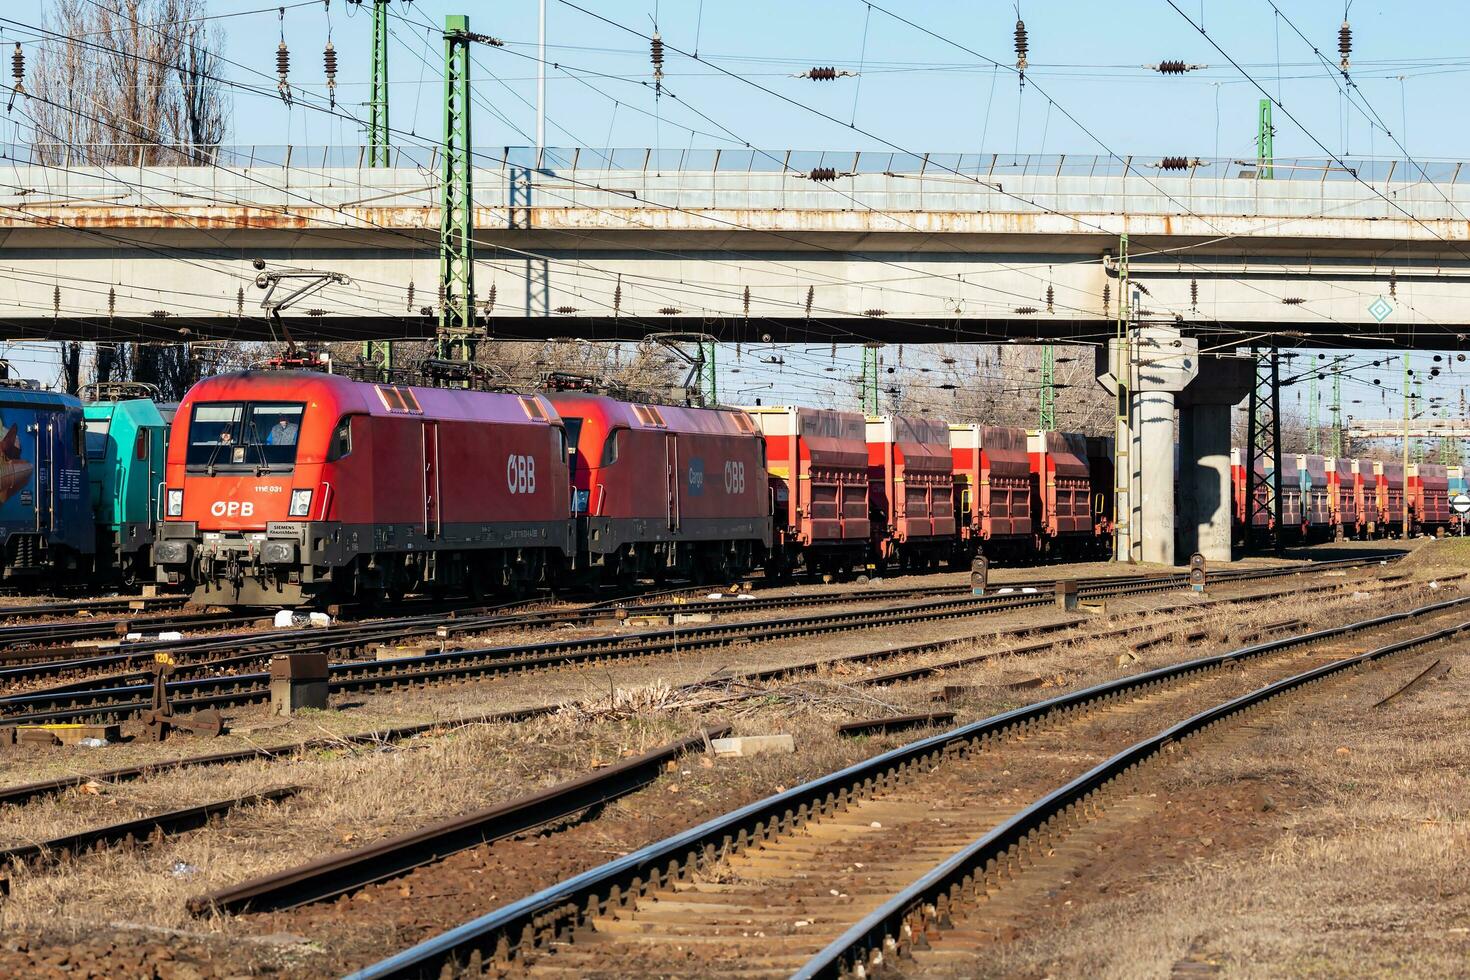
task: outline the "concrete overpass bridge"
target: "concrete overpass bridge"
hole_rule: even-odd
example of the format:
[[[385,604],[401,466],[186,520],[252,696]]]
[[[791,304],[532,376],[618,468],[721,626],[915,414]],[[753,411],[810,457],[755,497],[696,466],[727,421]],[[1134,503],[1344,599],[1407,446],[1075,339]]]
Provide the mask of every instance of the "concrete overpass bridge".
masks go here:
[[[539,161],[522,149],[481,150],[476,181],[477,299],[492,337],[634,339],[654,330],[698,330],[729,340],[934,342],[1105,338],[1115,330],[1119,237],[1129,235],[1131,275],[1143,321],[1179,325],[1207,348],[1264,334],[1323,346],[1457,348],[1470,330],[1470,169],[1453,162],[1417,166],[1383,160],[1280,160],[1265,180],[1252,160],[1194,160],[1177,172],[1140,158],[734,151],[548,150]],[[54,147],[43,167],[22,147],[0,158],[0,335],[9,338],[268,339],[252,265],[339,272],[352,283],[330,286],[286,318],[296,338],[427,337],[437,316],[439,199],[434,150],[401,151],[390,168],[369,169],[359,148],[223,148],[215,166],[149,166],[150,147],[113,154],[132,165],[85,166]]]

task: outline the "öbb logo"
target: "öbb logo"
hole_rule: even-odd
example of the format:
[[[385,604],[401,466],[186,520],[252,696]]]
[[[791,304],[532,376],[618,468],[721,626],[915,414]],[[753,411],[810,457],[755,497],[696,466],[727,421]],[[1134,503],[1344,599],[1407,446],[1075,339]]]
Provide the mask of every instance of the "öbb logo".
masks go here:
[[[511,494],[532,494],[536,492],[535,461],[534,456],[513,454],[508,457],[506,471],[508,489]]]
[[[216,501],[211,504],[210,513],[216,517],[249,517],[253,516],[254,504],[250,501]]]

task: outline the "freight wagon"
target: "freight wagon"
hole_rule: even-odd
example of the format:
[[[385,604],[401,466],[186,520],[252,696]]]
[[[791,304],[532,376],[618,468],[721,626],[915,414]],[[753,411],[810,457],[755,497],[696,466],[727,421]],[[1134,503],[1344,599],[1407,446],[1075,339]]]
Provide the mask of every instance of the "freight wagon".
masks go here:
[[[1359,460],[1340,457],[1325,460],[1325,466],[1328,482],[1328,496],[1330,512],[1330,522],[1337,538],[1359,539],[1366,533],[1368,511],[1364,493],[1362,469]]]
[[[1088,467],[1085,437],[1044,430],[1028,432],[1028,457],[1031,474],[1033,526],[1039,539],[1039,551],[1042,557],[1076,557],[1088,551],[1094,536],[1092,509],[1092,483]]]
[[[1373,473],[1374,519],[1369,529],[1370,536],[1391,537],[1402,536],[1405,501],[1404,469],[1402,463],[1373,461],[1372,465]]]
[[[932,567],[953,556],[957,531],[954,509],[954,481],[948,429],[944,422],[915,417],[884,416],[867,418],[866,435],[868,450],[869,496],[875,563],[880,569],[890,564],[915,570]]]
[[[868,450],[865,433],[866,421],[860,413],[805,407],[754,407],[744,408],[764,437],[773,527],[768,573],[784,578],[799,568],[812,573],[836,575],[867,566],[872,539],[869,500]]]
[[[1448,478],[1445,465],[1434,463],[1409,464],[1407,486],[1411,516],[1411,525],[1419,534],[1442,535],[1450,523],[1449,493]]]
[[[1020,559],[1032,556],[1035,550],[1031,498],[1031,475],[1027,449],[1027,432],[1023,429],[972,424],[949,425],[950,448],[954,474],[955,510],[961,545],[961,561],[980,551],[990,558]]]

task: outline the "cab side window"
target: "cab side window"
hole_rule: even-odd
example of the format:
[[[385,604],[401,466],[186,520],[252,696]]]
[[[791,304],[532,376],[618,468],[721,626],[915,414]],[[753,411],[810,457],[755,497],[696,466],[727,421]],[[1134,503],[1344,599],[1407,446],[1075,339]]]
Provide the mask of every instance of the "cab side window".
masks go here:
[[[619,445],[622,429],[615,429],[608,433],[603,449],[602,466],[611,465],[617,461],[619,454]]]
[[[348,415],[342,418],[334,429],[330,437],[326,461],[335,462],[349,455],[352,450],[352,422],[353,416]]]

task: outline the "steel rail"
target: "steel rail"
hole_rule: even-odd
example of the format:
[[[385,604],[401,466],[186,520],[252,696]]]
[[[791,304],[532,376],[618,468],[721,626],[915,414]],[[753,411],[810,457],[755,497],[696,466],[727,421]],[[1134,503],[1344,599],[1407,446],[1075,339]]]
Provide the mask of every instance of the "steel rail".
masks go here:
[[[687,753],[704,749],[711,739],[729,734],[729,726],[712,727],[626,760],[491,807],[451,818],[359,848],[334,854],[280,872],[251,879],[189,900],[186,906],[193,915],[277,911],[329,899],[402,874],[455,853],[572,816],[645,787],[657,779],[667,763]]]
[[[715,648],[735,643],[779,641],[851,630],[907,625],[1041,606],[1054,601],[1052,593],[1039,590],[1033,593],[955,598],[904,606],[825,613],[780,619],[701,624],[634,634],[551,641],[517,647],[468,648],[384,661],[356,661],[329,665],[329,693],[353,693],[382,688],[552,668],[608,659],[620,659]],[[120,686],[11,695],[0,699],[0,724],[49,723],[128,715],[149,707],[152,687],[140,682]],[[263,702],[269,698],[269,675],[261,672],[171,681],[166,685],[176,711],[215,709]],[[1080,595],[1132,595],[1171,590],[1178,585],[1172,580],[1150,580],[1119,585],[1098,584],[1079,589]]]
[[[302,786],[290,786],[176,810],[82,831],[36,844],[18,846],[0,851],[0,865],[46,865],[58,863],[65,854],[76,854],[106,844],[122,842],[130,838],[139,841],[145,840],[157,831],[166,834],[176,833],[202,826],[214,817],[244,806],[267,802],[278,802],[304,791]]]
[[[552,938],[588,909],[604,907],[617,893],[634,893],[714,859],[723,853],[807,822],[812,813],[866,793],[877,783],[895,778],[902,773],[931,767],[949,753],[1040,724],[1052,716],[1072,712],[1091,704],[1251,658],[1422,617],[1470,603],[1468,596],[1403,611],[1284,637],[1118,679],[1028,705],[922,739],[738,809],[551,886],[350,974],[349,980],[437,977],[444,965],[466,962],[474,951],[484,956]]]
[[[123,782],[166,771],[288,756],[307,751],[350,745],[372,745],[409,738],[433,730],[479,724],[513,723],[553,713],[563,706],[559,701],[518,709],[410,725],[356,734],[166,760],[132,767],[84,773],[0,789],[0,805],[21,803],[62,792],[91,780],[106,783]],[[1056,623],[1010,628],[979,636],[933,641],[718,676],[709,680],[721,682],[761,683],[785,678],[844,663],[868,663],[904,656],[920,655],[988,639],[1065,631],[1087,623],[1085,618]],[[930,676],[1001,656],[1015,656],[1047,650],[1066,643],[1123,635],[1136,631],[1136,625],[1084,636],[1063,637],[999,649],[935,664],[853,679],[846,683],[861,685],[883,685]],[[1299,591],[1290,590],[1256,595],[1213,599],[1183,607],[1191,611],[1216,605],[1263,601]],[[1303,626],[1299,619],[1263,626],[1250,640],[1264,633]],[[690,691],[706,686],[707,680],[684,685],[682,689]],[[1338,586],[1311,586],[1312,591]]]
[[[1314,667],[1209,708],[1136,743],[1014,814],[980,838],[933,868],[854,925],[792,974],[792,980],[838,980],[862,967],[881,966],[890,956],[901,957],[911,938],[936,923],[935,905],[948,903],[951,894],[972,894],[977,873],[1029,837],[1074,815],[1078,807],[1117,780],[1129,776],[1168,747],[1248,709],[1331,676],[1413,648],[1448,639],[1470,630],[1469,620],[1430,633],[1390,643],[1359,654]]]
[[[618,605],[644,598],[623,596],[574,610],[543,610],[513,615],[474,616],[474,610],[457,610],[446,614],[408,617],[320,629],[214,636],[182,641],[137,642],[113,654],[67,660],[64,653],[44,663],[0,668],[0,682],[19,682],[150,662],[154,653],[167,652],[180,665],[198,664],[220,651],[230,651],[232,665],[252,649],[262,659],[272,652],[327,652],[364,648],[375,642],[392,642],[433,635],[444,639],[459,633],[565,624],[584,625],[605,621]],[[868,593],[828,592],[791,597],[764,597],[742,601],[728,599],[635,606],[640,615],[661,615],[735,612],[847,602],[871,602],[914,597],[962,596],[970,592],[969,585],[917,587]],[[1293,566],[1232,570],[1215,576],[1227,581],[1326,571],[1377,563],[1380,558],[1326,561],[1305,569]],[[1081,580],[1083,588],[1134,584],[1159,586],[1188,582],[1186,573],[1139,576],[1103,576]],[[1028,591],[1050,594],[1055,582],[1020,582],[992,589],[993,598]],[[150,675],[142,672],[110,679],[113,685],[148,682]],[[49,655],[53,651],[43,650],[34,653]]]

